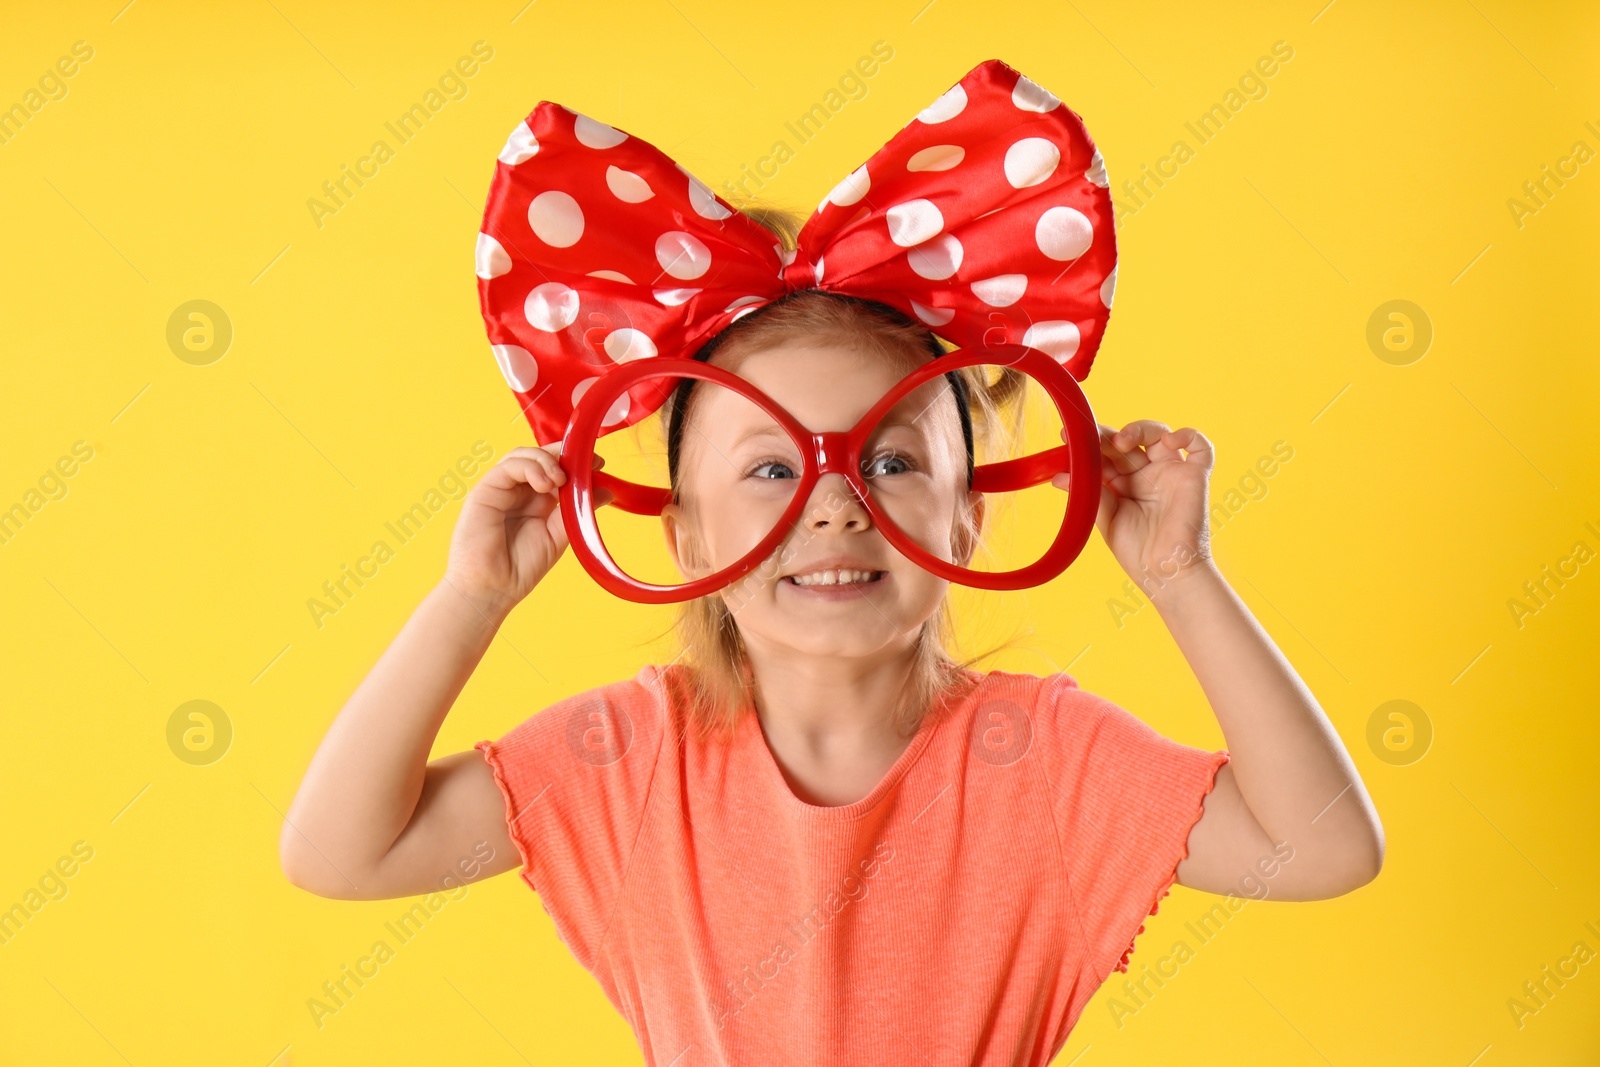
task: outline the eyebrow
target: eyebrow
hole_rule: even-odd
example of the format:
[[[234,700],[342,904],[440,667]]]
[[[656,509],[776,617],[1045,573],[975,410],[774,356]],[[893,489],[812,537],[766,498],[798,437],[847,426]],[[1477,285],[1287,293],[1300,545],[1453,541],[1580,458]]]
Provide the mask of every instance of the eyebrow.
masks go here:
[[[771,425],[738,434],[732,443],[735,447],[747,442],[767,438],[772,438],[787,442],[791,436],[780,426]],[[919,419],[911,417],[908,413],[897,408],[884,417],[874,428],[876,432],[891,427],[901,427],[916,429]]]
[[[785,441],[790,441],[790,435],[780,426],[767,426],[759,429],[738,434],[733,443],[736,447],[747,442],[764,438],[774,438]]]

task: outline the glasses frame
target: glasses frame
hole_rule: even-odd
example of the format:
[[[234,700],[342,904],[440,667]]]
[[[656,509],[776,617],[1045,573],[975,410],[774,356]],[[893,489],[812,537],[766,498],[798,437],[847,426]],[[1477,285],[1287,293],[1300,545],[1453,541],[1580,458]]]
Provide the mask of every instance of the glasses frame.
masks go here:
[[[821,476],[839,473],[887,541],[906,558],[939,577],[975,589],[1012,590],[1039,585],[1063,573],[1080,554],[1094,526],[1100,501],[1102,461],[1097,420],[1077,381],[1056,359],[1030,346],[1008,343],[980,348],[958,349],[928,362],[896,384],[848,431],[813,433],[751,383],[723,369],[693,359],[659,358],[627,362],[598,377],[578,400],[558,458],[567,476],[558,496],[569,543],[584,569],[605,589],[622,598],[650,605],[681,602],[716,592],[747,576],[767,560],[800,519]],[[659,516],[671,500],[671,489],[637,484],[593,468],[601,420],[628,388],[649,377],[693,378],[726,387],[756,404],[787,432],[800,449],[803,468],[792,499],[770,533],[739,560],[710,575],[669,586],[645,582],[623,572],[606,547],[596,517],[595,490],[604,488],[614,496],[607,504],[633,514]],[[1062,418],[1064,445],[1018,458],[975,466],[970,490],[984,493],[1013,491],[1045,483],[1062,473],[1070,474],[1068,506],[1054,541],[1037,562],[1008,571],[976,571],[936,558],[903,533],[875,501],[860,471],[860,454],[869,434],[894,406],[916,388],[953,370],[978,365],[1015,367],[1040,383]]]

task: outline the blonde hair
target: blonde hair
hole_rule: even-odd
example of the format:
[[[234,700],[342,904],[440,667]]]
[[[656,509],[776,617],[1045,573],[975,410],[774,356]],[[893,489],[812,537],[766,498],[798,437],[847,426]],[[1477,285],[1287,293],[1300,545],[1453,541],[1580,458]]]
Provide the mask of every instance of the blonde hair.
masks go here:
[[[778,345],[799,335],[819,344],[831,343],[897,362],[906,372],[951,348],[920,324],[892,307],[873,301],[811,289],[796,291],[741,318],[713,338],[694,358],[725,362]],[[690,717],[700,735],[731,731],[744,711],[753,709],[754,680],[735,616],[718,592],[681,604],[675,625],[687,668]],[[958,662],[949,650],[955,646],[955,626],[948,595],[921,628],[900,702],[892,714],[902,735],[914,731],[925,713],[964,685],[966,669],[1012,644],[1014,640]],[[1021,438],[1025,376],[1006,367],[991,381],[978,367],[957,370],[965,386],[976,463],[997,440],[1007,444]],[[786,250],[793,250],[803,220],[785,209],[748,199],[737,205],[741,212],[777,236]],[[691,379],[683,379],[662,419],[670,453],[692,409]],[[963,500],[956,544],[975,552],[981,546],[982,530]],[[679,475],[671,471],[673,502],[681,502]],[[761,569],[745,581],[760,579]]]

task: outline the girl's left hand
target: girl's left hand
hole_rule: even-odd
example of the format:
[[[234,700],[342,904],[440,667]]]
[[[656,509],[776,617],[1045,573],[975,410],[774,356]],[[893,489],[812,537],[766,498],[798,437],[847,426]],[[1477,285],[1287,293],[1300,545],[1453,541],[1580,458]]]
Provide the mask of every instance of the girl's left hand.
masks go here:
[[[1102,459],[1102,490],[1096,525],[1121,567],[1149,594],[1163,582],[1189,571],[1197,563],[1212,563],[1207,504],[1209,475],[1214,465],[1213,445],[1197,430],[1187,427],[1174,431],[1168,425],[1151,420],[1135,420],[1119,431],[1099,424]],[[1064,490],[1070,486],[1070,476],[1062,474],[1051,483]]]

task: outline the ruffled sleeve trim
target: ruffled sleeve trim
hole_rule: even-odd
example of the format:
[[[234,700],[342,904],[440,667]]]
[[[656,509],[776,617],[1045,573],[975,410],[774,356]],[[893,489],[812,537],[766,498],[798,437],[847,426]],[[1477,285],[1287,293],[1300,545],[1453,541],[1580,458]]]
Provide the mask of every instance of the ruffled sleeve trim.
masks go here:
[[[1181,853],[1155,893],[1147,913],[1147,918],[1157,915],[1162,900],[1168,895],[1177,877],[1177,868],[1189,854],[1188,840],[1191,832],[1204,813],[1205,799],[1214,788],[1217,773],[1232,758],[1228,750],[1222,749],[1213,753],[1206,789],[1198,797],[1195,809],[1183,828]],[[1139,936],[1145,932],[1146,925],[1142,921],[1113,971],[1125,973]]]
[[[508,833],[516,848],[523,868],[522,877],[531,887],[534,883],[532,877],[534,858],[530,845],[516,823],[517,810],[513,798],[513,790],[505,775],[501,757],[495,742],[483,739],[475,744],[474,748],[482,752],[505,802],[505,819]]]

